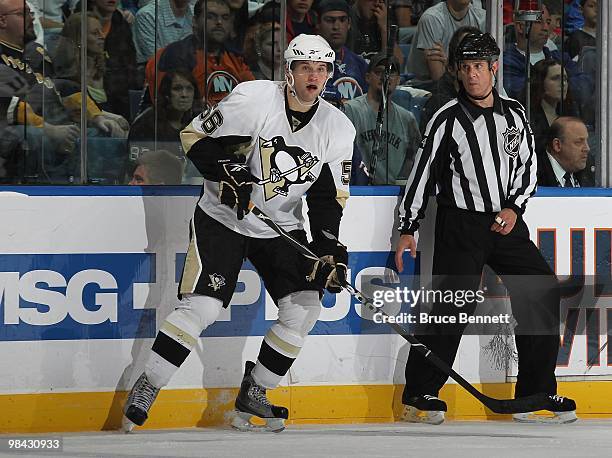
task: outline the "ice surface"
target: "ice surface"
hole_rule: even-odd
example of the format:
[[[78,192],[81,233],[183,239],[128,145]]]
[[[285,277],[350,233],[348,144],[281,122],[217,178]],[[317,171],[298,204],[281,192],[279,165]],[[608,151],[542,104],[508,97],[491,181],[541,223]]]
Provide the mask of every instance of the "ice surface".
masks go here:
[[[398,423],[335,425],[289,425],[283,433],[244,433],[221,427],[194,429],[151,431],[138,431],[128,434],[108,432],[62,434],[65,449],[60,453],[0,453],[0,456],[22,457],[26,456],[97,457],[268,457],[448,457],[564,457],[610,457],[612,448],[612,420],[581,420],[570,425],[525,425],[504,421],[448,421],[439,426]],[[0,440],[5,441],[8,435],[1,435]]]

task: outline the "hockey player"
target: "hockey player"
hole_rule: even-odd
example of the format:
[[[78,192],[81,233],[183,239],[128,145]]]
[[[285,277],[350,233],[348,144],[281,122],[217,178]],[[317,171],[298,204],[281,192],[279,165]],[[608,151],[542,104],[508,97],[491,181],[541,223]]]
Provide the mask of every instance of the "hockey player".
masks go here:
[[[205,178],[201,197],[196,207],[190,229],[191,239],[179,288],[179,305],[161,325],[144,371],[131,390],[125,408],[125,428],[143,424],[158,393],[186,359],[203,330],[215,322],[222,308],[229,305],[244,258],[249,259],[262,277],[266,288],[278,307],[278,319],[264,337],[256,363],[248,361],[238,396],[232,425],[242,431],[254,428],[250,421],[252,415],[266,419],[266,430],[281,431],[288,416],[288,409],[270,404],[265,391],[276,387],[297,357],[307,335],[317,321],[321,308],[320,299],[324,288],[333,293],[339,292],[346,277],[348,255],[345,247],[324,234],[328,232],[337,237],[344,205],[347,198],[351,159],[355,131],[349,120],[338,110],[319,97],[333,72],[334,52],[322,37],[301,34],[292,41],[285,52],[285,82],[253,81],[240,84],[218,105],[195,118],[181,133],[182,144],[188,156]],[[307,243],[303,227],[302,196],[306,193],[312,241],[310,247],[329,263],[309,262],[249,211],[250,201],[300,241]]]
[[[458,96],[440,108],[429,122],[406,187],[403,205],[405,216],[396,252],[396,264],[399,271],[403,270],[402,254],[406,249],[416,258],[416,241],[414,235],[424,214],[428,196],[435,192],[438,203],[433,260],[434,285],[437,290],[474,291],[478,289],[484,264],[488,264],[503,280],[510,293],[513,313],[518,323],[515,336],[519,359],[515,397],[521,397],[539,393],[547,393],[552,417],[538,417],[528,414],[516,414],[514,420],[527,422],[540,421],[563,423],[575,421],[575,401],[556,395],[555,369],[559,344],[559,286],[554,273],[530,239],[528,229],[522,217],[527,202],[536,189],[536,159],[532,134],[523,107],[514,100],[500,96],[493,87],[498,66],[499,49],[491,34],[473,33],[465,36],[457,48],[456,59],[460,88]],[[410,351],[406,367],[406,384],[403,395],[404,418],[409,421],[421,421],[437,424],[443,422],[447,404],[436,396],[448,377],[430,364],[419,352]],[[425,335],[417,338],[451,367],[466,325],[433,325],[426,326]],[[462,308],[436,303],[430,314],[445,316],[466,312],[473,313],[475,306]]]

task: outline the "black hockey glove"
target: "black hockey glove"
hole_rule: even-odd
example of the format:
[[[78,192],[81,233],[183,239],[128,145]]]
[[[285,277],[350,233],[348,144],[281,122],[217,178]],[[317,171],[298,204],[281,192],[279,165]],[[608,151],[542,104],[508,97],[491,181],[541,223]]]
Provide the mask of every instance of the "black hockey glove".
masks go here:
[[[321,261],[315,261],[311,272],[307,279],[314,282],[322,289],[325,288],[331,293],[336,294],[342,291],[343,287],[347,282],[347,276],[348,254],[346,247],[338,241],[333,241],[333,244],[327,243],[322,244],[314,241],[310,245],[311,250],[321,258]]]
[[[239,162],[235,160],[230,160],[224,159],[219,161],[218,165],[219,175],[219,199],[221,203],[232,208],[236,207],[237,216],[238,220],[242,220],[249,211],[248,207],[251,195],[253,178],[245,161]]]

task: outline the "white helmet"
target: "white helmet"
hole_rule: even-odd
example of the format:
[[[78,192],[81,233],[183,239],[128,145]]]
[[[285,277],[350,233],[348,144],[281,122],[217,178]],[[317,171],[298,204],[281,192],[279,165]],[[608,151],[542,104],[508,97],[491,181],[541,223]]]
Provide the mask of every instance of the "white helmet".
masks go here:
[[[287,49],[284,53],[284,57],[288,68],[290,68],[293,61],[303,61],[324,62],[330,64],[329,66],[333,73],[333,64],[335,60],[335,53],[324,38],[318,35],[300,34],[291,41]]]

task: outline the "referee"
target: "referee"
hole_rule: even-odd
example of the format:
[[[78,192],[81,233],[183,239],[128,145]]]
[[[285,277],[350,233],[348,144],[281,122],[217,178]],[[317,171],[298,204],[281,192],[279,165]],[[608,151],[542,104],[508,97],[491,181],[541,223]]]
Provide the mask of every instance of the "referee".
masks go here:
[[[500,96],[494,88],[500,50],[491,34],[478,32],[466,35],[457,48],[457,78],[460,84],[459,96],[440,108],[429,122],[406,187],[403,203],[404,216],[395,259],[399,272],[403,270],[402,254],[407,250],[416,258],[416,241],[414,235],[425,212],[428,196],[435,193],[438,205],[436,220],[433,265],[434,289],[444,291],[477,291],[484,265],[489,265],[502,279],[510,294],[513,314],[518,324],[515,337],[519,360],[515,397],[540,393],[549,394],[551,416],[543,418],[528,414],[515,414],[515,421],[567,423],[576,420],[574,400],[556,395],[555,367],[559,348],[559,287],[555,275],[529,237],[528,229],[522,217],[527,201],[535,193],[537,167],[533,136],[522,106],[517,101]],[[406,366],[406,382],[403,398],[405,420],[438,424],[443,421],[446,404],[436,396],[448,377],[433,366],[418,352],[411,351]],[[452,367],[465,324],[427,324],[419,340]],[[458,308],[453,304],[434,303],[430,316],[457,315],[461,312],[474,313],[475,303]]]

